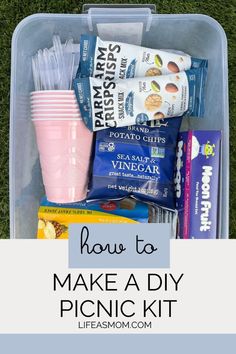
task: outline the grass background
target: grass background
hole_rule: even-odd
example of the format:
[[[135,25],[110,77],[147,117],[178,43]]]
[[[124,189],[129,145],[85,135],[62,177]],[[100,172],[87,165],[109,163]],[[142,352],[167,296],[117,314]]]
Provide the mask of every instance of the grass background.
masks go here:
[[[40,12],[51,13],[81,13],[83,3],[78,0],[37,0],[33,1],[17,0],[0,0],[0,106],[1,111],[0,126],[0,238],[9,238],[9,196],[8,192],[9,188],[8,180],[9,130],[10,74],[10,62],[11,40],[12,34],[17,24],[25,17],[34,13]],[[158,13],[202,13],[214,17],[223,27],[226,33],[228,40],[229,93],[230,107],[230,238],[236,238],[236,143],[236,0],[213,1],[208,0],[200,1],[188,1],[168,0],[164,1],[159,0],[145,3],[156,4]],[[122,1],[112,0],[108,3],[126,3]],[[90,1],[93,3],[105,3],[105,1]],[[141,1],[128,1],[130,3],[144,3]]]

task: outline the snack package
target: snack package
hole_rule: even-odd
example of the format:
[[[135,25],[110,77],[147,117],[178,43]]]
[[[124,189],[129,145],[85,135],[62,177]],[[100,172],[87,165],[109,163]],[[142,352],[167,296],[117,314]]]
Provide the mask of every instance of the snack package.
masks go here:
[[[217,227],[218,195],[219,173],[221,131],[190,131],[179,134],[177,149],[177,159],[175,176],[176,194],[176,208],[178,211],[179,224],[178,237],[183,238],[217,238]]]
[[[38,225],[37,238],[42,239],[68,239],[68,228],[70,223],[113,223],[117,224],[130,223],[171,223],[172,227],[172,233],[171,238],[176,237],[176,213],[169,210],[164,209],[148,204],[137,201],[131,198],[127,198],[117,201],[109,201],[103,200],[90,203],[85,201],[83,202],[68,204],[57,204],[48,202],[45,196],[42,200],[38,213]]]
[[[203,68],[193,69],[175,74],[171,74],[154,77],[135,78],[126,80],[106,81],[94,78],[78,78],[73,81],[74,88],[80,108],[82,117],[87,127],[92,131],[97,131],[109,128],[121,127],[144,123],[148,121],[172,117],[180,116],[184,114],[199,117],[203,117],[204,107],[204,92],[207,68]]]
[[[168,119],[155,121],[156,126],[152,127],[148,125],[136,125],[123,128],[110,129],[99,131],[96,135],[96,140],[93,167],[89,194],[87,199],[114,199],[132,196],[140,200],[149,201],[171,209],[175,209],[174,196],[174,170],[176,154],[176,148],[177,138],[182,119],[179,117]]]
[[[82,202],[67,204],[57,204],[49,202],[45,196],[41,202],[38,213],[38,232],[37,237],[44,239],[68,238],[68,227],[70,223],[145,223],[152,222],[155,217],[153,207],[145,203],[142,203],[130,198],[126,198],[118,201],[97,201],[92,203]]]
[[[188,54],[169,50],[159,50],[123,43],[108,41],[103,41],[97,36],[84,34],[86,35],[81,35],[80,42],[80,65],[76,77],[93,77],[105,80],[124,79],[136,77],[154,76],[178,72],[207,65],[207,60],[191,58]]]
[[[128,198],[118,201],[97,201],[92,203],[82,202],[67,204],[57,204],[48,202],[46,198],[43,198],[38,213],[38,232],[37,237],[40,238],[52,239],[59,238],[68,238],[68,227],[70,223],[147,223],[152,221],[149,218],[151,213],[148,208],[153,208],[147,204],[135,201],[134,199]]]

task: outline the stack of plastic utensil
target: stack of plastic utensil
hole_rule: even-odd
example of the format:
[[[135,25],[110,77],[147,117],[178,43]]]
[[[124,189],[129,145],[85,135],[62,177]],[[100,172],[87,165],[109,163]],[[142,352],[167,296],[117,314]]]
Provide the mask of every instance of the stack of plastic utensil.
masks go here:
[[[64,45],[61,44],[60,36],[54,34],[53,39],[53,47],[50,49],[47,48],[43,49],[39,49],[37,53],[32,57],[32,67],[34,83],[36,91],[45,90],[71,90],[74,69],[75,57],[73,39],[68,39]]]

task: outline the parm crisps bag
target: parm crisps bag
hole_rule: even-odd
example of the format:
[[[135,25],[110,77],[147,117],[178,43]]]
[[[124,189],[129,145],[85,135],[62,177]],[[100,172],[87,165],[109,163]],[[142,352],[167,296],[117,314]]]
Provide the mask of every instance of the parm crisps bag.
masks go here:
[[[97,78],[105,80],[124,79],[136,77],[153,76],[163,75],[171,73],[176,73],[187,70],[191,68],[195,68],[207,65],[207,60],[192,58],[187,54],[182,52],[169,50],[162,50],[147,48],[135,45],[117,42],[107,41],[103,41],[98,37],[93,35],[83,34],[80,39],[80,64],[76,77],[87,77],[91,76]]]
[[[182,119],[179,117],[170,119],[155,121],[157,126],[143,125],[136,125],[123,128],[108,129],[100,131],[96,134],[96,143],[90,189],[87,199],[116,199],[131,196],[144,201],[149,201],[174,210],[174,168],[175,162],[177,137]]]
[[[109,128],[115,128],[145,123],[149,121],[185,115],[198,117],[202,117],[204,112],[204,101],[205,83],[207,71],[206,66],[201,68],[188,70],[175,74],[171,74],[154,77],[144,77],[129,79],[125,80],[121,79],[113,81],[97,79],[92,77],[75,79],[73,83],[76,95],[80,108],[82,118],[86,126],[92,131],[97,131]]]

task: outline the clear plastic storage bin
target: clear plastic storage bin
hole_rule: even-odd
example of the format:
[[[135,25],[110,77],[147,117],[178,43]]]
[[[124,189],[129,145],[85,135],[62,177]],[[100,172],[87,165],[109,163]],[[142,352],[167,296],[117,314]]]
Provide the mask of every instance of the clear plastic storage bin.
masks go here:
[[[11,85],[10,131],[10,238],[35,238],[37,226],[37,213],[40,200],[44,193],[37,149],[35,141],[34,129],[30,116],[30,103],[29,94],[34,89],[31,66],[31,58],[38,49],[52,46],[52,34],[57,33],[64,42],[69,35],[73,36],[75,42],[79,42],[80,34],[85,33],[93,33],[98,34],[104,39],[109,39],[112,34],[112,27],[117,34],[116,40],[129,42],[140,43],[144,46],[162,49],[169,48],[184,51],[195,57],[207,58],[209,62],[209,68],[206,92],[206,107],[204,119],[191,119],[189,128],[200,129],[222,129],[222,157],[219,196],[219,227],[218,238],[228,238],[229,184],[229,126],[228,103],[227,52],[227,42],[224,30],[215,20],[208,16],[197,14],[180,14],[176,15],[168,14],[152,14],[149,8],[112,9],[92,8],[85,14],[72,15],[62,14],[36,14],[28,17],[19,23],[14,32],[12,42]]]

